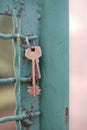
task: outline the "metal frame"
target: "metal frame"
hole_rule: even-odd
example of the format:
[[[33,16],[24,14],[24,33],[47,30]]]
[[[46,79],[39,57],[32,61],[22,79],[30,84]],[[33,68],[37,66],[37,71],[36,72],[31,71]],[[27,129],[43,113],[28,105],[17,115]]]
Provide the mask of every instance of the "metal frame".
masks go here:
[[[14,33],[12,34],[0,34],[0,38],[4,38],[5,40],[10,39],[8,38],[13,39],[13,45],[15,54],[14,57],[14,64],[15,78],[2,79],[1,78],[0,83],[5,83],[10,82],[8,83],[16,82],[15,86],[16,104],[16,115],[12,117],[9,117],[0,119],[0,122],[3,122],[16,119],[16,129],[19,130],[24,130],[28,129],[35,130],[67,130],[70,128],[68,127],[69,111],[68,107],[69,101],[69,38],[68,19],[69,11],[68,0],[0,0],[0,14],[3,15],[8,15],[13,16],[14,29]],[[26,59],[28,58],[25,58],[25,49],[29,46],[25,44],[26,36],[28,36],[28,40],[35,45],[39,45],[39,41],[42,49],[43,54],[40,65],[41,65],[41,72],[42,76],[40,84],[41,88],[41,94],[39,99],[39,96],[35,97],[30,96],[27,91],[28,86],[32,84],[30,83],[31,79],[31,62]],[[18,26],[17,17],[21,17],[21,32],[22,33],[18,34]],[[21,40],[21,44],[19,47],[16,40],[20,38]],[[13,13],[12,14],[12,9],[14,9]]]
[[[14,56],[14,67],[15,77],[13,77],[5,79],[0,79],[0,83],[14,83],[15,81],[15,88],[14,88],[16,100],[16,105],[15,116],[10,116],[2,118],[0,118],[0,123],[2,123],[10,121],[16,121],[16,130],[23,130],[27,128],[27,129],[31,127],[32,130],[34,130],[34,126],[37,130],[39,130],[40,127],[39,122],[39,117],[40,113],[39,108],[39,100],[38,96],[35,98],[29,95],[27,91],[29,84],[31,84],[31,63],[24,57],[25,49],[30,46],[26,44],[26,37],[28,41],[29,39],[30,44],[38,45],[38,37],[36,34],[36,33],[32,35],[31,31],[28,31],[25,35],[26,29],[25,30],[24,28],[25,32],[19,34],[18,31],[18,16],[22,18],[22,14],[25,13],[27,11],[23,11],[23,13],[22,13],[23,7],[24,9],[27,5],[27,2],[29,1],[26,0],[26,4],[22,1],[18,0],[17,2],[16,0],[10,1],[11,0],[5,1],[3,0],[3,3],[1,0],[0,2],[2,6],[0,9],[0,14],[3,15],[7,15],[12,16],[13,23],[14,29],[14,30],[13,34],[4,34],[0,33],[0,38],[4,39],[5,40],[11,39],[13,40]],[[35,14],[39,15],[35,11],[38,6],[37,1],[34,3],[32,0],[31,4],[36,4],[35,5],[35,9],[32,8],[30,4],[30,10],[31,10],[35,13],[32,14]],[[21,22],[21,32],[24,27],[22,24],[23,20]],[[36,15],[35,16],[33,19],[35,22],[33,23],[37,24],[37,22],[35,21],[36,17]],[[18,40],[20,40],[20,47],[18,44]],[[29,71],[25,71],[28,69],[29,69]],[[39,125],[36,125],[36,121],[37,123]],[[37,32],[38,32],[37,28],[36,31]],[[23,72],[23,68],[24,66],[24,70]],[[27,17],[26,20],[28,20]],[[2,8],[3,6],[3,10]],[[22,93],[23,91],[23,95]],[[24,96],[25,94],[25,98]],[[27,99],[27,103],[26,101]],[[34,118],[35,116],[35,120]],[[30,28],[31,30],[31,27]],[[24,62],[26,63],[23,63]]]

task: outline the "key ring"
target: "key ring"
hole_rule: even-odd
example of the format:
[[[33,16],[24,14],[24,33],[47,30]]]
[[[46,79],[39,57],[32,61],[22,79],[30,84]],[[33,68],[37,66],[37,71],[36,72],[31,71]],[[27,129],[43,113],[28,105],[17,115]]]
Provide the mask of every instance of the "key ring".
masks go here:
[[[30,48],[31,48],[31,46],[28,39],[28,37],[27,35],[25,41]]]

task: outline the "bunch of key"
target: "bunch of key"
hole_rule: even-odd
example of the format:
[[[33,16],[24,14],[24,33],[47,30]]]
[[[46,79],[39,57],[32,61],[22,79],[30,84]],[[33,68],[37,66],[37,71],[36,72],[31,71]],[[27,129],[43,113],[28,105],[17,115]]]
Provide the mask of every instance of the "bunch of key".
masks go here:
[[[26,49],[25,54],[25,55],[28,59],[32,61],[32,86],[28,87],[28,90],[29,94],[33,96],[40,95],[40,91],[41,91],[39,87],[39,86],[36,85],[36,80],[41,78],[40,70],[39,65],[39,59],[42,55],[41,49],[40,46],[31,46],[31,47]]]

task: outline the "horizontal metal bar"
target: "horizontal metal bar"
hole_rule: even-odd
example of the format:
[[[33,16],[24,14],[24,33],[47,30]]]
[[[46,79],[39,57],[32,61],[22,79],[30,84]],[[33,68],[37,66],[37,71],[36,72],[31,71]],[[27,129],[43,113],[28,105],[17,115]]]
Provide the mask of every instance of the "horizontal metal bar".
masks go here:
[[[0,79],[0,83],[14,83],[16,80],[16,78],[3,78],[5,79]]]
[[[35,117],[40,115],[40,112],[31,112],[30,111],[29,116],[26,117]]]
[[[0,12],[0,15],[12,16],[12,13],[10,12],[5,12],[7,11],[3,12]],[[19,13],[18,12],[17,17],[21,17],[21,14]]]
[[[32,112],[28,115],[22,114],[23,115],[10,116],[2,118],[0,118],[0,123],[4,123],[10,121],[16,121],[26,119],[30,117],[33,117],[41,115],[40,114],[40,112]]]
[[[16,78],[3,78],[5,79],[0,79],[0,83],[12,83],[16,82]],[[26,82],[31,82],[31,76],[27,78],[22,78],[21,76],[20,81],[25,83]]]
[[[16,120],[14,121],[20,120],[26,117],[24,116],[26,115],[22,115],[18,116],[10,116],[2,118],[0,118],[0,123],[4,123],[9,121],[13,121]]]
[[[25,83],[26,82],[31,82],[31,77],[32,79],[31,75],[29,78],[20,78],[20,81]]]
[[[2,12],[0,12],[0,15],[3,15],[12,16],[12,13]],[[18,14],[17,16],[19,16]]]
[[[12,39],[19,38],[23,40],[27,39],[25,38],[28,37],[28,40],[34,40],[38,38],[38,36],[37,35],[27,36],[26,36],[22,34],[15,34],[17,33],[11,34],[6,34],[0,33],[0,38],[3,39],[7,40],[8,39]]]

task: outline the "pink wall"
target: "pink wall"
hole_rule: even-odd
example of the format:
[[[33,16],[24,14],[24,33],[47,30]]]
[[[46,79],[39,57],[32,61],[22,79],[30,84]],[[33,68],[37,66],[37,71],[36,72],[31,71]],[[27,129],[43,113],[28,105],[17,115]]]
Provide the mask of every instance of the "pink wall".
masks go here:
[[[70,0],[70,23],[71,21],[70,26],[70,130],[87,130],[87,0]]]

